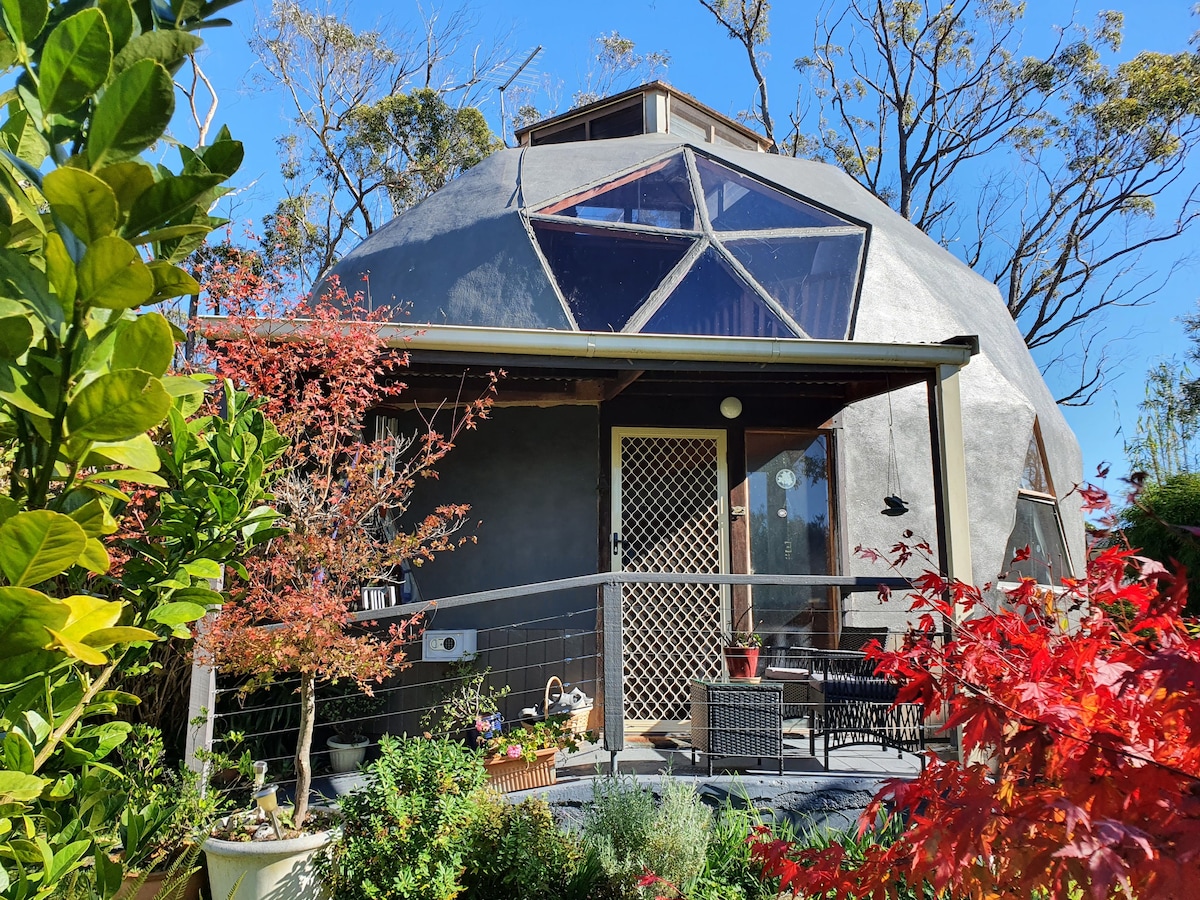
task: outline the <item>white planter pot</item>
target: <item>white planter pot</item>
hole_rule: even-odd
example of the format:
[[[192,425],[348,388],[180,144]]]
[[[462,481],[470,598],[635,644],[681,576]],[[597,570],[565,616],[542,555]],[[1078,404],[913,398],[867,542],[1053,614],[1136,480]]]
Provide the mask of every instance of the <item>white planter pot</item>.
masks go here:
[[[325,741],[330,751],[329,757],[331,767],[335,773],[343,773],[356,771],[365,758],[365,752],[371,741],[365,739],[355,742],[343,742],[332,736]]]
[[[329,900],[330,896],[317,872],[313,857],[335,839],[336,829],[279,841],[234,842],[209,837],[203,845],[213,900],[228,900],[236,885],[234,900]]]

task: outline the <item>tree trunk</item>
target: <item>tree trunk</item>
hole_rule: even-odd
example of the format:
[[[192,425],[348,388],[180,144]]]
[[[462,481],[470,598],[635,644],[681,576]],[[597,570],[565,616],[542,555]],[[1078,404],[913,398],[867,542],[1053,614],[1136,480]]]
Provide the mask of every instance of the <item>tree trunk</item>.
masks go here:
[[[295,761],[296,781],[295,790],[294,825],[297,830],[301,829],[307,816],[308,802],[312,776],[311,765],[311,747],[315,720],[316,690],[316,677],[306,673],[301,675],[300,694],[300,722]]]

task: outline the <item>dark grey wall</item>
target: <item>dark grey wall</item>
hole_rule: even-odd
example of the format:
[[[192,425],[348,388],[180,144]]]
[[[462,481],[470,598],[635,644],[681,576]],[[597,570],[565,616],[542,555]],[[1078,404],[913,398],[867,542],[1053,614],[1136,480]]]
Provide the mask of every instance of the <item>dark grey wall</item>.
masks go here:
[[[440,504],[470,503],[473,535],[478,539],[417,568],[416,579],[422,599],[433,600],[460,594],[588,574],[597,572],[599,521],[599,423],[597,407],[566,406],[546,408],[500,408],[474,430],[464,434],[439,468],[439,478],[418,483],[410,513],[419,517]],[[442,610],[432,606],[424,622],[432,629],[477,628],[480,669],[491,667],[490,685],[511,687],[512,693],[503,704],[505,717],[512,720],[521,708],[541,701],[546,679],[554,674],[596,698],[596,589],[579,589]],[[421,661],[420,645],[410,648],[413,665],[400,676],[401,689],[390,698],[390,732],[420,732],[419,716],[443,696],[446,665]]]
[[[465,432],[439,468],[439,479],[420,481],[413,496],[412,513],[418,516],[443,503],[468,503],[476,540],[421,566],[415,574],[422,599],[433,600],[458,594],[594,573],[597,568],[599,523],[599,428],[597,407],[564,406],[549,408],[499,408],[474,431]],[[545,595],[525,601],[503,601],[460,611],[437,612],[432,627],[483,627],[519,624],[560,608],[564,612],[594,603],[594,591],[567,595]],[[543,623],[531,627],[554,627]]]

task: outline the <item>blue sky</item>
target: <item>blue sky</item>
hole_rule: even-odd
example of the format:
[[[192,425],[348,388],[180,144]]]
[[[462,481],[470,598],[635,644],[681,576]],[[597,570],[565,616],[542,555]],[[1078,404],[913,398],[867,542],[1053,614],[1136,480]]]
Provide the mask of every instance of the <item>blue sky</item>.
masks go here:
[[[639,52],[664,50],[672,56],[665,80],[731,117],[753,104],[754,88],[741,47],[720,32],[708,13],[694,0],[611,0],[601,3],[525,0],[519,3],[479,0],[472,7],[481,36],[505,36],[516,57],[542,44],[535,71],[560,86],[563,104],[586,75],[594,36],[615,30],[635,41]],[[1189,344],[1177,319],[1195,310],[1197,268],[1186,265],[1175,274],[1149,307],[1114,312],[1107,328],[1113,362],[1109,385],[1089,408],[1064,410],[1083,447],[1085,477],[1102,461],[1112,462],[1114,476],[1126,471],[1118,427],[1132,431],[1147,369],[1159,359],[1184,356]],[[247,148],[246,162],[237,178],[240,189],[229,212],[237,221],[257,224],[282,191],[274,140],[287,129],[288,109],[281,96],[264,91],[254,83],[255,61],[247,46],[256,13],[266,13],[270,4],[245,2],[231,10],[235,27],[208,31],[205,67],[221,98],[216,121],[226,123]],[[778,119],[796,99],[797,83],[790,63],[811,45],[815,4],[801,0],[776,0],[772,14],[771,58],[766,65],[775,115]],[[1191,35],[1200,28],[1200,17],[1192,15],[1190,0],[1143,0],[1126,10],[1125,42],[1118,59],[1146,50],[1176,52],[1187,48]],[[1097,12],[1116,4],[1035,0],[1026,18],[1024,50],[1035,53],[1053,39],[1055,25],[1092,22]],[[358,0],[331,8],[346,13],[357,27],[375,27],[382,21],[397,29],[418,21],[415,4],[405,0],[394,3]],[[1163,271],[1195,248],[1196,236],[1186,236],[1143,262],[1145,268]],[[498,108],[493,91],[485,110],[498,129]],[[1200,162],[1193,160],[1194,180],[1200,182]]]

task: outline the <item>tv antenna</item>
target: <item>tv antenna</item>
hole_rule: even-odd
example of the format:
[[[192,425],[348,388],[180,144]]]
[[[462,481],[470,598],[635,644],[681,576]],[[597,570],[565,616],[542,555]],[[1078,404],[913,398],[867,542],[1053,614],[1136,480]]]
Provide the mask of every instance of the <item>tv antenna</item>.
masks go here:
[[[543,49],[543,45],[537,45],[498,88],[500,96],[500,107],[502,130],[501,138],[507,148],[507,133],[508,123],[505,102],[505,92],[512,84],[520,79],[520,86],[531,86],[536,84],[537,75],[535,70],[525,71],[533,62]],[[501,77],[505,74],[508,64],[498,68],[497,76]]]

